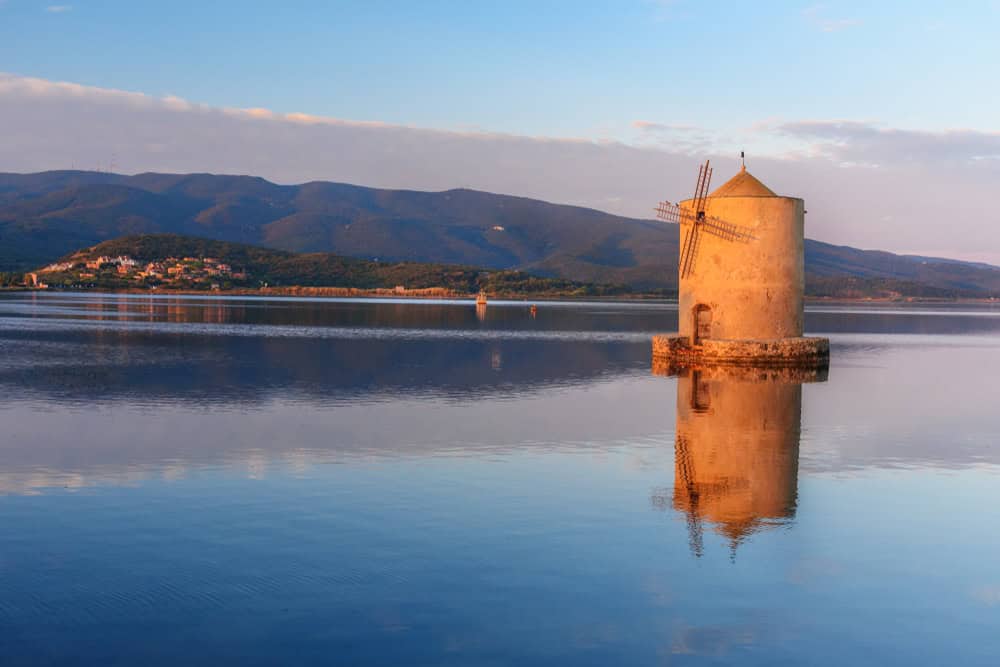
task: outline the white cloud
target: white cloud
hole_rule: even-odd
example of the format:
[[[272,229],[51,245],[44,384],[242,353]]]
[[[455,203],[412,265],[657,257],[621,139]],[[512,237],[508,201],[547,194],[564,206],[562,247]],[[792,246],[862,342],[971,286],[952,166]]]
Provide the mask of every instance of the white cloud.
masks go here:
[[[72,10],[72,5],[51,5],[46,7],[46,11],[50,13],[63,13],[68,12]]]
[[[709,130],[649,120],[632,123],[640,142],[634,146],[619,141],[520,136],[469,129],[458,131],[421,128],[261,109],[220,109],[181,99],[0,74],[0,124],[6,131],[0,143],[0,170],[23,172],[106,165],[114,154],[122,171],[204,172],[254,174],[282,184],[327,179],[379,187],[433,190],[466,187],[594,207],[629,216],[649,217],[656,201],[687,197],[700,160],[712,158],[718,183],[738,169],[738,150],[719,151],[720,140]],[[748,167],[775,191],[805,197],[809,237],[870,248],[900,249],[924,255],[945,247],[954,255],[974,255],[998,264],[1000,256],[984,257],[980,254],[1000,245],[1000,216],[990,205],[1000,173],[996,134],[966,130],[938,133],[891,129],[870,122],[771,119],[753,128],[761,136],[788,144],[782,154],[748,151]],[[878,164],[877,168],[859,168],[850,164]]]

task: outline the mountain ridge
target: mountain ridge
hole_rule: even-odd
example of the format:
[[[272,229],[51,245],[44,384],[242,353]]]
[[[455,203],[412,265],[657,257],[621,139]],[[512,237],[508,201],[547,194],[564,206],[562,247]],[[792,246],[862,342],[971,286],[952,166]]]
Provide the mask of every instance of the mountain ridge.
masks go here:
[[[63,255],[110,239],[135,234],[171,233],[261,246],[295,252],[322,252],[381,261],[457,264],[513,270],[589,283],[627,284],[636,289],[676,289],[677,226],[657,221],[618,216],[588,208],[460,188],[436,192],[385,189],[322,181],[283,186],[255,176],[143,172],[135,175],[63,170],[25,174],[0,173],[0,270],[26,270],[53,261]],[[895,280],[982,296],[1000,294],[1000,267],[951,259],[901,255],[879,250],[864,250],[806,239],[806,272],[813,281],[839,277]]]

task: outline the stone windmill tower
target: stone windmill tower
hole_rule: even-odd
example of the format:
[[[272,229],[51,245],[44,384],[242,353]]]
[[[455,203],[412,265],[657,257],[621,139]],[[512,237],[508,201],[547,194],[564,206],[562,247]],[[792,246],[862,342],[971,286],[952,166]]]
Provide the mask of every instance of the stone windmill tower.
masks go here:
[[[800,198],[779,196],[743,168],[732,179],[708,194],[712,171],[707,161],[700,171],[694,197],[676,204],[664,202],[657,208],[658,218],[680,224],[678,334],[654,337],[653,357],[668,357],[677,361],[787,365],[811,365],[828,363],[829,345],[827,339],[803,337],[804,257],[804,201]]]

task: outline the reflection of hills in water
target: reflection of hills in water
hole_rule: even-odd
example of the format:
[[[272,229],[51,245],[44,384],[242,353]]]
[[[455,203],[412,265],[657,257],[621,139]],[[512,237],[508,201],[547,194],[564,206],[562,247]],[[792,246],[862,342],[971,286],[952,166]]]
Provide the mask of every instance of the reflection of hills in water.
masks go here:
[[[0,365],[0,383],[11,397],[35,392],[88,403],[125,399],[144,401],[249,403],[278,395],[321,402],[427,393],[434,396],[473,396],[528,391],[555,384],[574,384],[621,373],[646,361],[647,346],[593,342],[497,341],[493,342],[433,340],[397,341],[352,339],[336,340],[208,337],[196,340],[152,334],[96,335],[84,344],[78,336],[33,334],[20,351],[20,362],[14,367]],[[29,354],[38,364],[24,363]]]
[[[699,556],[703,553],[703,526],[707,524],[728,540],[733,550],[749,535],[760,530],[785,524],[795,518],[802,395],[801,382],[825,379],[823,371],[797,371],[790,369],[717,368],[678,371],[674,488],[670,504],[687,518],[692,551]],[[666,497],[654,498],[656,504],[667,505]]]
[[[606,332],[659,332],[677,329],[676,304],[629,302],[595,304],[539,302],[538,318],[530,318],[529,304],[491,303],[487,308],[475,309],[472,301],[452,302],[374,300],[256,299],[241,297],[218,298],[128,295],[72,295],[55,293],[51,294],[11,295],[0,300],[0,316],[58,317],[104,321],[316,326],[421,328],[426,329],[526,331],[537,332],[577,331]],[[806,330],[815,333],[963,334],[1000,332],[1000,304],[957,304],[857,305],[811,304],[806,311]]]
[[[676,322],[676,310],[667,304],[658,309],[646,303],[586,304],[540,303],[535,319],[530,316],[530,303],[496,302],[477,309],[474,302],[371,299],[361,300],[276,299],[181,297],[154,297],[138,295],[100,295],[88,296],[52,294],[0,300],[0,315],[15,316],[71,318],[99,322],[151,322],[232,324],[316,327],[343,327],[476,330],[486,327],[506,331],[585,331],[626,332],[658,331]]]
[[[805,329],[814,334],[910,334],[937,335],[991,333],[1000,332],[1000,304],[941,304],[874,305],[863,306],[853,305],[807,305],[805,316]]]
[[[534,332],[539,321],[545,327],[544,313],[532,321],[526,307],[489,308],[487,323],[496,336],[469,336],[482,326],[472,305],[337,303],[335,309],[322,304],[185,302],[113,298],[109,300],[51,299],[29,319],[16,313],[7,321],[27,325],[0,328],[0,347],[17,351],[0,363],[0,384],[10,396],[27,397],[34,393],[70,401],[134,400],[142,402],[251,403],[277,396],[325,402],[405,395],[451,397],[520,393],[555,384],[574,384],[639,368],[648,358],[648,343],[642,336],[634,344],[565,329],[584,315],[559,316],[558,329],[550,322],[550,329],[568,334],[557,340],[517,337],[515,329]],[[182,332],[157,326],[175,322],[194,324],[230,323],[244,332]],[[304,332],[315,326],[317,335],[268,335],[267,327],[282,325]],[[396,327],[397,335],[365,334],[367,327]],[[127,326],[145,319],[152,325],[146,329]]]

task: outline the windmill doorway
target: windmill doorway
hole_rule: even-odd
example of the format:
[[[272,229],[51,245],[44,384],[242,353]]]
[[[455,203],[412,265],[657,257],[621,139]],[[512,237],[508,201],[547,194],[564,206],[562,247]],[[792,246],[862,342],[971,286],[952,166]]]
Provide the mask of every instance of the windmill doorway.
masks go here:
[[[711,337],[712,311],[710,307],[704,304],[699,304],[694,307],[693,312],[692,345],[701,345],[703,340]]]

